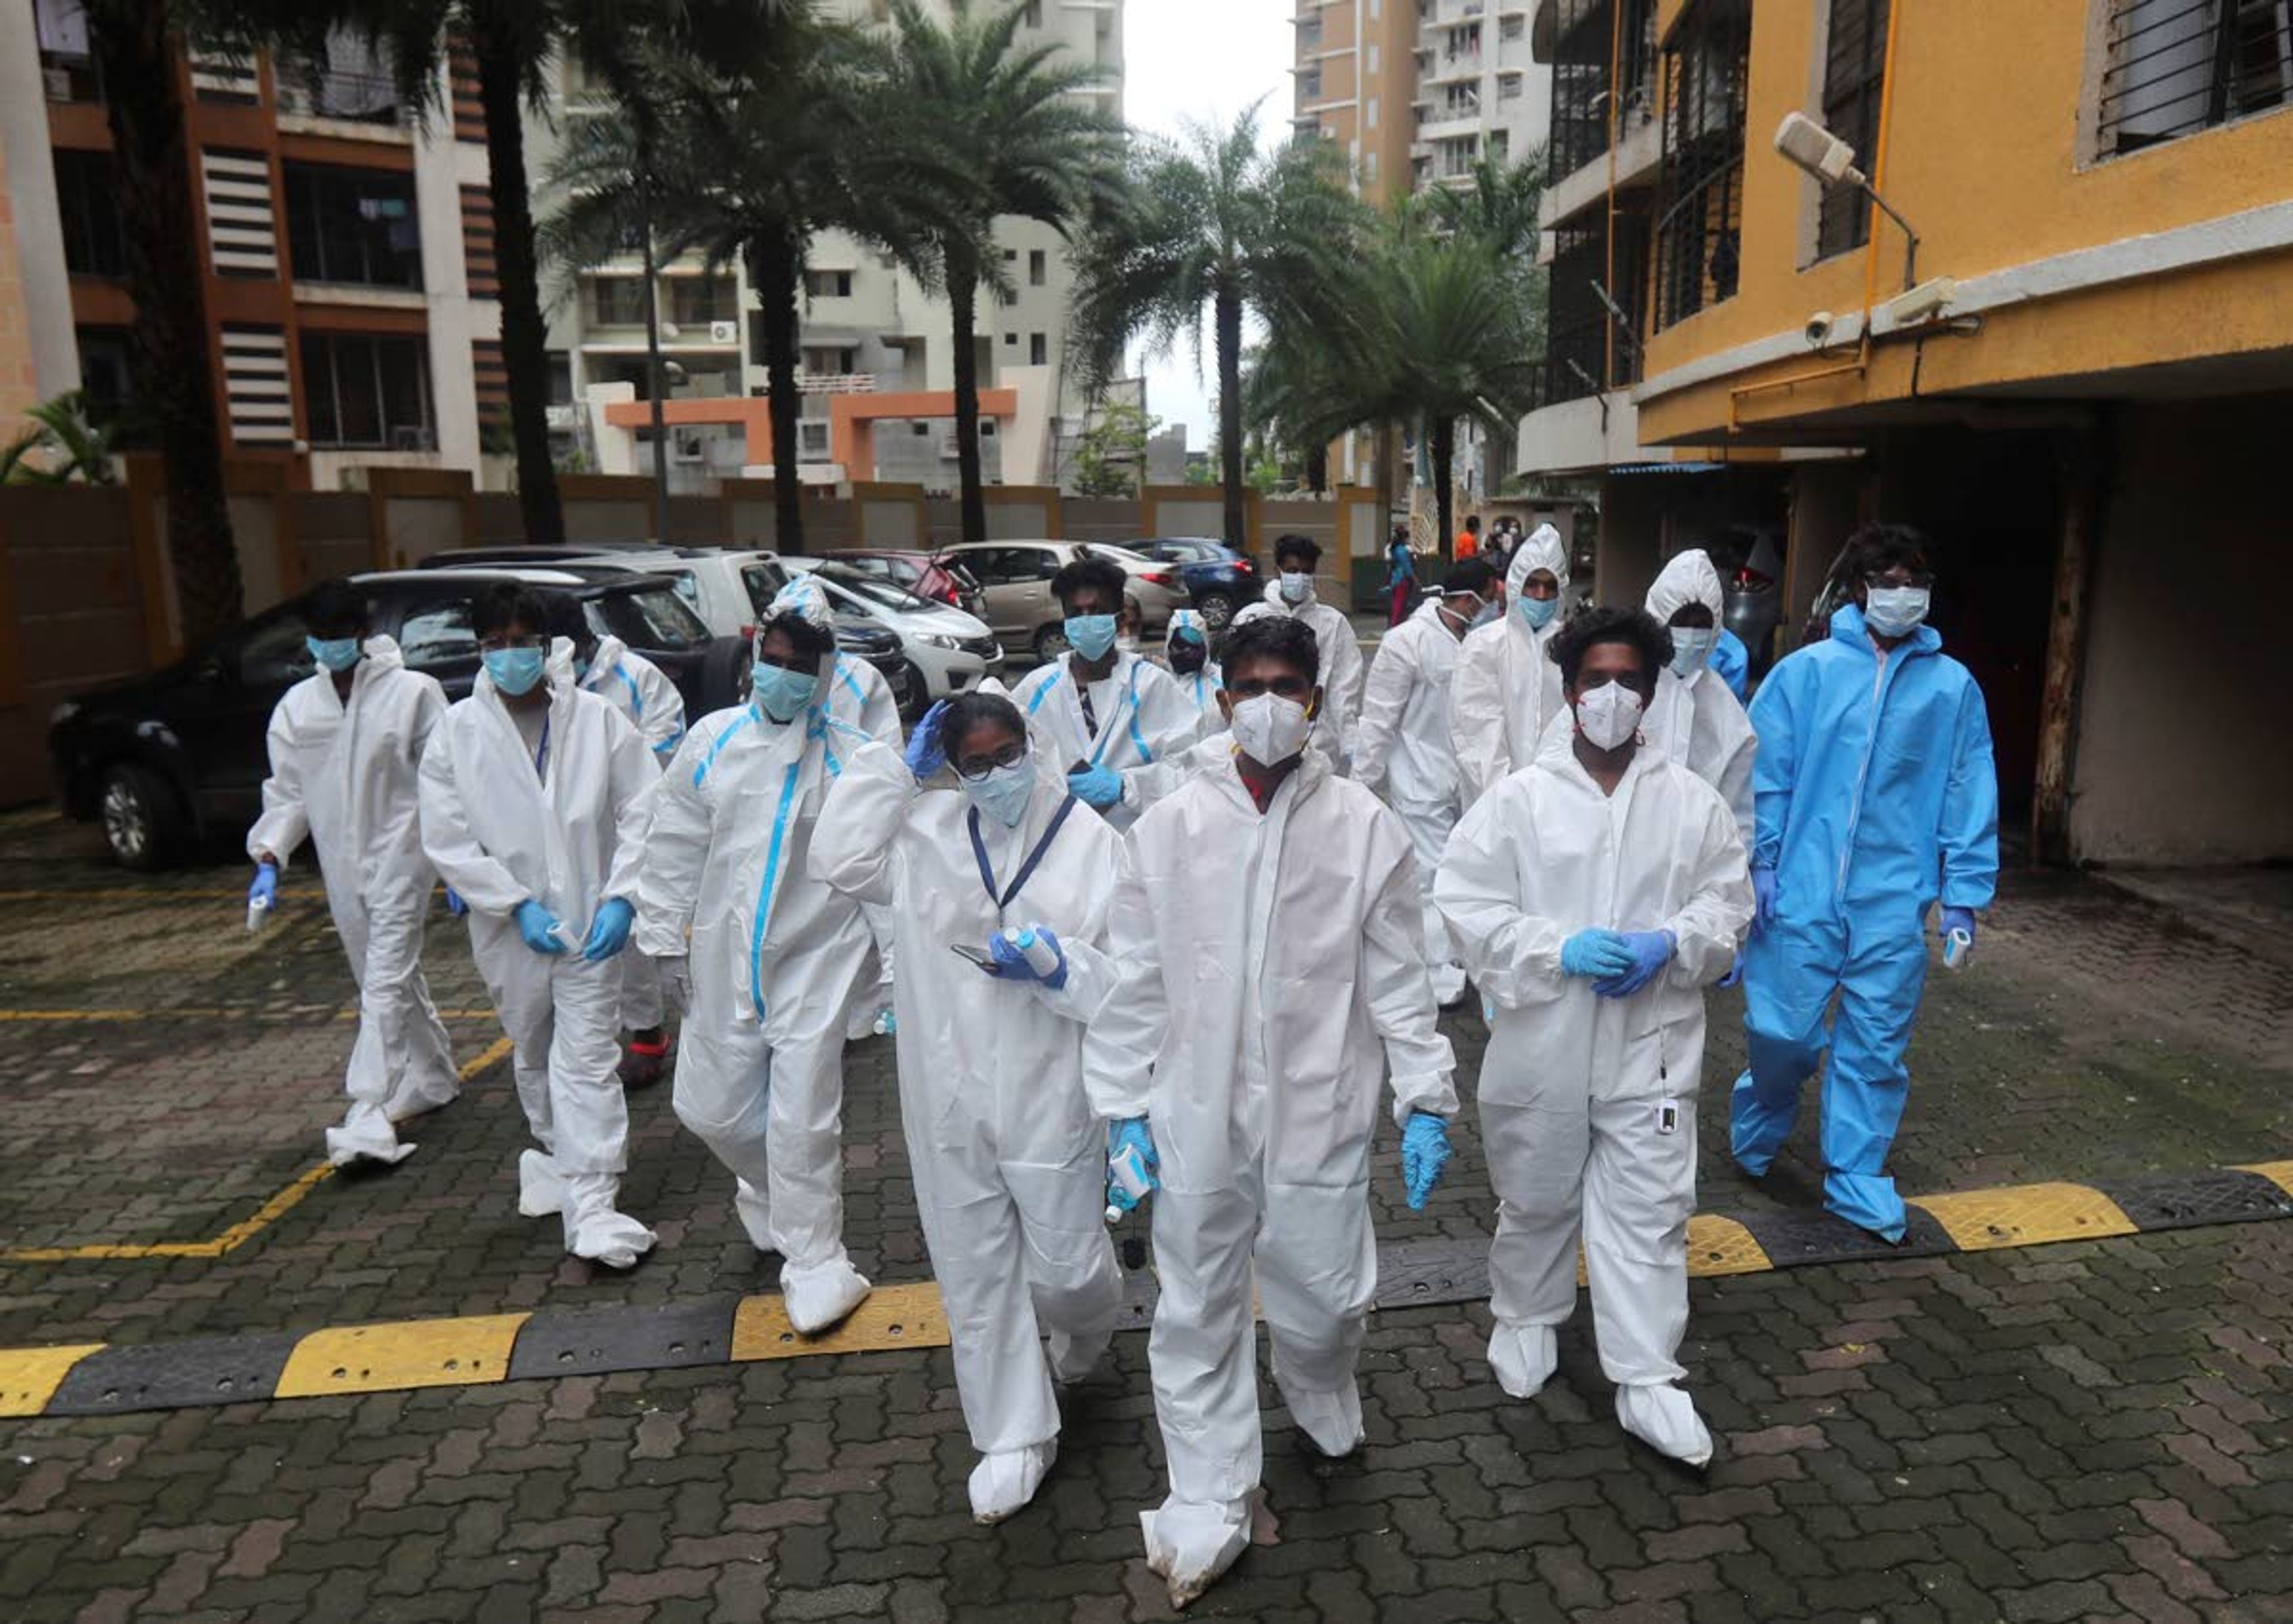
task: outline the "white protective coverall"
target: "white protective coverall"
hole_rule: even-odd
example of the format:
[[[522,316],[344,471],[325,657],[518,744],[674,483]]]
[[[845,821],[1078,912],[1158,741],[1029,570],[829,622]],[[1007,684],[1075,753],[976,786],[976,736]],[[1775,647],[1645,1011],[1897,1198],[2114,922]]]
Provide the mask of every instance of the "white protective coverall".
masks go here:
[[[1745,709],[1726,682],[1707,662],[1682,679],[1667,668],[1659,677],[1657,693],[1643,716],[1642,731],[1648,744],[1665,752],[1713,786],[1730,809],[1747,852],[1754,838],[1754,780],[1756,739]],[[1724,600],[1718,573],[1702,549],[1689,549],[1675,555],[1660,572],[1646,596],[1644,609],[1662,625],[1684,606],[1700,602],[1711,610],[1714,627],[1722,624]]]
[[[1231,758],[1193,777],[1142,817],[1130,834],[1108,940],[1118,946],[1118,977],[1084,1041],[1084,1079],[1096,1111],[1111,1119],[1146,1115],[1159,1152],[1162,1189],[1152,1200],[1160,1292],[1149,1349],[1157,1412],[1171,1478],[1170,1499],[1143,1519],[1149,1561],[1179,1592],[1198,1593],[1241,1552],[1262,1458],[1252,1327],[1252,1275],[1272,1337],[1274,1377],[1294,1416],[1327,1453],[1345,1453],[1362,1436],[1355,1370],[1377,1270],[1366,1185],[1381,1072],[1390,1072],[1398,1122],[1419,1109],[1449,1117],[1456,1111],[1450,1046],[1439,1033],[1425,965],[1419,886],[1407,835],[1390,812],[1310,748],[1260,814]]]
[[[1746,857],[1730,812],[1708,784],[1652,748],[1640,748],[1612,796],[1604,794],[1576,758],[1570,734],[1554,732],[1530,771],[1510,776],[1463,815],[1437,876],[1436,896],[1476,983],[1496,1012],[1478,1086],[1484,1143],[1499,1204],[1490,1267],[1495,1330],[1488,1356],[1508,1390],[1527,1397],[1552,1371],[1554,1329],[1575,1307],[1576,1244],[1581,1232],[1604,1373],[1622,1389],[1668,1385],[1683,1373],[1674,1356],[1687,1321],[1686,1226],[1693,1208],[1705,987],[1728,971],[1754,909]],[[1677,954],[1640,992],[1616,998],[1596,996],[1592,980],[1561,974],[1562,943],[1584,928],[1674,933]]]
[[[1121,1305],[1121,1279],[1102,1216],[1106,1186],[1106,1135],[1082,1090],[1083,1034],[1114,974],[1105,949],[1122,838],[1067,790],[1064,777],[1040,756],[1033,800],[1016,828],[980,816],[944,769],[920,792],[906,763],[891,748],[869,745],[855,754],[830,795],[809,853],[813,877],[892,912],[903,971],[894,990],[902,1115],[921,1223],[950,1325],[958,1390],[973,1445],[986,1457],[972,1485],[975,1512],[1017,1508],[992,1483],[1004,1456],[1029,1496],[1055,1451],[1059,1418],[1052,1382],[1081,1379],[1106,1349]],[[990,977],[949,949],[955,943],[978,948],[1004,925],[1049,927],[1068,961],[1063,986]],[[1057,822],[1032,870],[1022,870]],[[981,850],[999,895],[982,877]]]
[[[782,1254],[786,1311],[807,1333],[837,1322],[865,1297],[869,1283],[853,1269],[842,1240],[841,1120],[845,1011],[871,954],[871,932],[857,901],[811,877],[806,864],[821,810],[835,778],[866,743],[900,743],[896,707],[882,678],[863,662],[839,653],[824,662],[811,706],[790,723],[774,723],[754,703],[711,713],[693,726],[659,788],[643,871],[636,945],[658,959],[687,955],[691,997],[681,1030],[672,1097],[677,1116],[737,1177],[735,1210],[756,1248]]]
[[[1078,762],[1116,771],[1124,780],[1122,799],[1100,813],[1117,831],[1129,829],[1143,809],[1131,780],[1137,770],[1185,751],[1199,736],[1198,716],[1170,672],[1129,650],[1118,651],[1099,691],[1114,697],[1111,709],[1094,704],[1096,728],[1086,723],[1072,653],[1029,672],[1011,691],[1010,698],[1026,720],[1034,748],[1049,770],[1065,772]]]
[[[1357,634],[1347,615],[1310,592],[1305,602],[1292,606],[1281,596],[1279,578],[1266,586],[1262,600],[1276,611],[1305,622],[1315,633],[1318,651],[1318,681],[1323,690],[1323,704],[1315,722],[1311,739],[1342,772],[1349,772],[1355,735],[1362,702],[1365,668]]]
[[[622,974],[620,955],[592,964],[580,956],[596,911],[609,898],[635,902],[649,792],[659,775],[642,741],[616,707],[575,687],[568,642],[555,642],[545,675],[549,696],[539,764],[490,676],[481,671],[472,696],[450,707],[434,731],[420,767],[420,811],[423,847],[440,876],[466,902],[474,958],[514,1047],[513,1066],[521,1103],[540,1150],[521,1156],[521,1210],[531,1217],[560,1211],[569,1252],[620,1267],[631,1264],[655,1240],[641,1224],[614,1209],[627,1157],[628,1107],[615,1074]],[[547,956],[526,946],[514,914],[532,899],[564,925],[566,951]]]
[[[609,634],[600,640],[579,686],[614,704],[636,727],[657,764],[665,770],[686,729],[684,699],[673,682],[652,662],[628,649],[620,639]],[[659,973],[654,961],[640,951],[626,952],[621,1024],[631,1032],[656,1030],[663,1024],[666,1014]]]
[[[1384,787],[1385,796],[1409,834],[1422,884],[1427,958],[1438,1002],[1446,1006],[1462,998],[1466,980],[1431,895],[1434,876],[1451,830],[1460,815],[1460,789],[1451,719],[1451,685],[1461,654],[1462,640],[1440,611],[1444,600],[1436,596],[1382,638],[1370,666],[1355,743],[1354,776],[1365,785]]]
[[[1559,613],[1541,629],[1532,627],[1519,612],[1528,576],[1539,568],[1553,573],[1565,597],[1569,578],[1568,550],[1551,524],[1540,524],[1515,550],[1506,575],[1507,609],[1500,622],[1469,633],[1462,650],[1451,689],[1452,726],[1463,805],[1469,808],[1505,776],[1536,759],[1546,727],[1566,711],[1559,670],[1548,650],[1565,618]]]
[[[307,833],[317,851],[332,917],[360,992],[360,1022],[344,1079],[352,1105],[342,1125],[326,1130],[329,1158],[338,1167],[363,1159],[394,1164],[416,1148],[397,1139],[393,1121],[448,1103],[458,1095],[458,1079],[446,1033],[429,996],[419,960],[435,872],[422,849],[417,787],[424,749],[447,704],[437,681],[406,667],[397,642],[379,634],[367,640],[345,703],[323,668],[289,688],[273,710],[267,738],[271,774],[263,786],[263,811],[247,838],[249,856],[268,851],[283,871]]]

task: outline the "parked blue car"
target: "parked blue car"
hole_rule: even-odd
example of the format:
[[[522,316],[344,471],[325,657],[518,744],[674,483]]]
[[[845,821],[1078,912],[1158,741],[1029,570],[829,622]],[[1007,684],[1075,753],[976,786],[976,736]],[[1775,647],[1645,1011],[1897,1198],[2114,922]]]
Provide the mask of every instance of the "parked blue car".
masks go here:
[[[1179,569],[1191,602],[1212,630],[1225,627],[1236,611],[1264,595],[1264,583],[1255,564],[1248,556],[1214,539],[1197,537],[1158,537],[1130,545],[1130,550]]]

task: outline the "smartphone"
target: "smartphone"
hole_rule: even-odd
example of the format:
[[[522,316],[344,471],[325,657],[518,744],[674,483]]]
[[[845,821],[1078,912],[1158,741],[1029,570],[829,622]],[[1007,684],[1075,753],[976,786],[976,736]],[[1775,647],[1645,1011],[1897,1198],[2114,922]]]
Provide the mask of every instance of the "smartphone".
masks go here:
[[[993,956],[985,949],[961,943],[951,944],[950,950],[967,960],[984,972],[993,973],[994,966]]]

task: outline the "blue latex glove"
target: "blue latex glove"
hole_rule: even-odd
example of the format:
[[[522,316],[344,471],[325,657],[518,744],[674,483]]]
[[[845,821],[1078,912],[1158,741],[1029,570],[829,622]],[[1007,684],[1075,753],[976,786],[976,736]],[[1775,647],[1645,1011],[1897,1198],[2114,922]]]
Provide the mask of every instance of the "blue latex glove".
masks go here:
[[[1754,867],[1750,869],[1750,877],[1755,897],[1754,932],[1763,930],[1772,924],[1775,912],[1778,886],[1777,870],[1770,867]]]
[[[1114,770],[1101,765],[1068,773],[1068,785],[1072,793],[1090,805],[1103,811],[1118,804],[1122,798],[1122,779]]]
[[[1150,1189],[1159,1189],[1159,1159],[1146,1117],[1141,1116],[1111,1122],[1108,1130],[1108,1152],[1110,1162],[1127,1149],[1135,1149],[1144,1168]],[[1120,1183],[1109,1177],[1108,1204],[1127,1214],[1138,1206],[1140,1199],[1123,1188]]]
[[[1631,955],[1631,966],[1623,973],[1596,982],[1593,990],[1601,997],[1620,998],[1632,995],[1646,986],[1676,954],[1676,940],[1671,931],[1661,931],[1625,933],[1622,940]]]
[[[1565,975],[1590,978],[1611,977],[1627,972],[1635,962],[1620,933],[1598,928],[1584,928],[1568,939],[1561,947],[1561,969]]]
[[[582,949],[583,959],[593,963],[609,959],[626,947],[634,921],[634,907],[623,898],[609,898],[602,904],[594,917],[591,929]]]
[[[947,759],[944,729],[947,701],[943,699],[934,703],[918,723],[906,746],[904,761],[920,785],[932,778],[945,766]]]
[[[1730,968],[1714,985],[1717,989],[1724,990],[1735,987],[1741,982],[1743,976],[1744,961],[1742,953],[1738,949],[1734,957]]]
[[[267,909],[275,909],[277,901],[279,873],[275,865],[264,863],[257,865],[254,880],[250,885],[247,899],[250,905],[260,902]]]
[[[557,955],[565,952],[565,944],[555,933],[561,928],[560,922],[536,901],[530,899],[519,903],[513,917],[524,942],[532,951],[547,955]]]
[[[1057,956],[1058,962],[1050,974],[1040,974],[1023,951],[998,932],[987,940],[993,964],[989,973],[999,977],[1018,981],[1041,981],[1048,989],[1057,991],[1066,984],[1068,969],[1066,958],[1056,935],[1046,927],[1034,926],[1034,935]]]
[[[1413,1112],[1404,1126],[1401,1156],[1408,1206],[1413,1209],[1422,1209],[1453,1153],[1448,1138],[1448,1125],[1446,1118],[1422,1110]]]
[[[450,917],[459,917],[466,916],[468,911],[467,905],[450,885],[444,892],[445,905]]]
[[[1969,938],[1970,950],[1977,932],[1977,921],[1972,910],[1964,908],[1944,907],[1941,911],[1940,925],[1941,934],[1947,939],[1953,931],[1964,931]]]

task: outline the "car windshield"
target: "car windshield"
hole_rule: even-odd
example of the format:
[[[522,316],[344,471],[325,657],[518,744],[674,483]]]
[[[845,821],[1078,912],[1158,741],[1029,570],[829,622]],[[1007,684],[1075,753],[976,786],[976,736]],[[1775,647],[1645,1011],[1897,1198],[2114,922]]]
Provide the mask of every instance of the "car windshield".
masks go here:
[[[708,628],[676,590],[667,587],[645,587],[628,592],[611,594],[592,601],[587,607],[591,625],[636,649],[679,650],[702,648],[710,641]]]
[[[868,602],[904,613],[935,610],[939,606],[882,578],[863,574],[847,565],[824,565],[811,572],[824,583]]]

